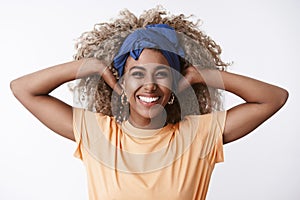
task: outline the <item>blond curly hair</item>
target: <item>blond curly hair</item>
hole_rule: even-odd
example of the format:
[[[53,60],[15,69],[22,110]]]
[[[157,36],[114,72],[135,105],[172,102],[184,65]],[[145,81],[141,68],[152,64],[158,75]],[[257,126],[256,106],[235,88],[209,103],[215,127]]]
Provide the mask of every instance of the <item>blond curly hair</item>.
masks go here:
[[[189,21],[189,18],[182,14],[178,15],[169,14],[162,6],[157,7],[143,12],[138,18],[133,13],[126,9],[120,12],[119,17],[110,22],[96,24],[93,30],[83,33],[78,39],[76,46],[76,53],[73,58],[77,60],[85,58],[95,57],[105,62],[118,81],[119,77],[118,73],[113,64],[113,59],[125,38],[132,32],[137,29],[142,28],[150,24],[166,24],[174,28],[178,35],[178,39],[185,52],[185,58],[180,58],[181,70],[191,64],[202,69],[207,68],[219,70],[225,70],[228,64],[223,62],[220,57],[221,49],[214,41],[198,28],[200,20],[196,22]],[[126,120],[129,114],[129,106],[125,106],[121,104],[120,96],[116,95],[112,90],[99,75],[92,75],[81,79],[73,89],[74,93],[74,100],[82,106],[89,110],[107,115],[116,117],[118,122]],[[197,102],[193,102],[190,98],[187,98],[189,91],[185,91],[177,94],[173,104],[165,106],[167,114],[167,123],[175,123],[181,120],[185,115],[192,114],[205,114],[222,108],[221,93],[218,89],[210,88],[203,84],[192,85],[193,92],[196,96]]]

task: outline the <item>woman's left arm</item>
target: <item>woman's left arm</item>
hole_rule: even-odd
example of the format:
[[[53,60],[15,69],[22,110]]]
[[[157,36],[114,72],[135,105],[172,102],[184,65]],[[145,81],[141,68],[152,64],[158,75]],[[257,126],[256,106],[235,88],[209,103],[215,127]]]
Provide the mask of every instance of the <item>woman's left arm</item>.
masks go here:
[[[214,88],[223,89],[236,95],[242,98],[245,102],[234,107],[228,110],[225,125],[223,136],[223,142],[228,143],[236,140],[248,134],[269,118],[283,106],[288,98],[288,93],[285,89],[248,77],[227,72],[216,70],[210,70],[206,69],[199,72],[195,67],[191,66],[186,69],[185,77],[189,84],[200,83],[204,83],[209,86]]]

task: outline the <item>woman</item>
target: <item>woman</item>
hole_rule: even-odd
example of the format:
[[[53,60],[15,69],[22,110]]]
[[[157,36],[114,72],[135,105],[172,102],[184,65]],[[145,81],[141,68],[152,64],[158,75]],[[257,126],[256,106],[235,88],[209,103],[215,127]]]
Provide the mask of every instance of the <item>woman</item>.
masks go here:
[[[175,16],[166,16],[163,10],[156,8],[145,12],[138,18],[128,11],[124,11],[121,17],[113,22],[96,25],[95,30],[83,34],[79,40],[74,61],[51,67],[19,78],[11,82],[11,88],[14,94],[26,108],[48,127],[57,133],[76,142],[77,148],[75,155],[83,161],[87,169],[90,199],[205,199],[210,179],[215,163],[223,161],[223,144],[234,141],[248,134],[271,116],[283,106],[288,97],[288,92],[282,88],[247,77],[227,72],[223,69],[228,65],[220,60],[221,49],[215,42],[198,30],[196,25],[189,21],[183,15]],[[75,100],[82,108],[75,108],[49,95],[50,92],[64,83],[80,78],[79,83],[74,88]],[[245,102],[226,111],[220,111],[220,90],[225,90],[243,98]]]

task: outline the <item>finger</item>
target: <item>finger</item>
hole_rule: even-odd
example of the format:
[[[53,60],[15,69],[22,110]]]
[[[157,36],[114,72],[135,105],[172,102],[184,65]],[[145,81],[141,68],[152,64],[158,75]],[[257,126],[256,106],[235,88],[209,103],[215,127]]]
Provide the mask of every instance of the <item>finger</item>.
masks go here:
[[[116,93],[120,95],[122,90],[121,86],[118,83],[116,77],[112,74],[111,70],[107,69],[109,68],[107,66],[106,70],[103,71],[102,76],[104,80]]]
[[[118,95],[121,95],[122,93],[122,88],[119,83],[116,83],[113,89]]]
[[[179,93],[186,89],[187,88],[191,86],[190,82],[184,77],[183,77],[179,80],[178,87],[178,91]]]

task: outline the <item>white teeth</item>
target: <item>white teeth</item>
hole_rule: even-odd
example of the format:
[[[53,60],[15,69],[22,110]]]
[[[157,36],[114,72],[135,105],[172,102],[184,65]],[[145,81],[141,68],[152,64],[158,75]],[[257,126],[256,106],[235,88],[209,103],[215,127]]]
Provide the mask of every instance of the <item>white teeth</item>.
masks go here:
[[[158,97],[151,97],[139,96],[138,98],[144,102],[149,103],[151,103],[156,101],[160,98]]]

